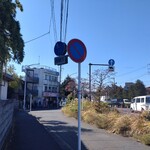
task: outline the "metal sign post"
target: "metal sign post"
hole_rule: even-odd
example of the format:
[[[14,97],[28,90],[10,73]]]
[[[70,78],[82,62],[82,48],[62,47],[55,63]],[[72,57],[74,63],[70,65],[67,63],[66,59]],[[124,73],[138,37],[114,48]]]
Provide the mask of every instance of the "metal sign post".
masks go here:
[[[82,63],[85,59],[87,54],[86,48],[84,44],[81,40],[77,39],[73,39],[69,41],[68,46],[68,54],[71,59],[75,62],[78,63],[78,150],[81,150],[81,61]]]
[[[78,63],[78,150],[81,150],[81,63]]]
[[[32,109],[32,94],[30,94],[30,112]]]

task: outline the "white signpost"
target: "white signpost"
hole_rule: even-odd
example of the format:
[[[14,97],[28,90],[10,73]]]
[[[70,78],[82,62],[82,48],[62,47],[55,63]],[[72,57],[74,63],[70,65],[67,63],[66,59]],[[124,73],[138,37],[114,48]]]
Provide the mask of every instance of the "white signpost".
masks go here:
[[[73,39],[69,41],[68,46],[68,54],[71,59],[75,62],[78,63],[78,150],[81,150],[81,61],[82,63],[85,59],[87,54],[86,48],[83,42],[78,39]]]

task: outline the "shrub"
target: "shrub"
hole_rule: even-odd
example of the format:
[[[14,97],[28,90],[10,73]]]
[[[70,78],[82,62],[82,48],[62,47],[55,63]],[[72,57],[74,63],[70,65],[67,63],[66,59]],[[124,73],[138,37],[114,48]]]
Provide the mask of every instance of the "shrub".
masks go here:
[[[78,114],[78,105],[76,104],[78,104],[77,100],[74,100],[72,101],[64,107],[62,108],[62,112],[66,115],[70,117],[72,117],[77,118]]]
[[[147,145],[150,145],[150,134],[146,134],[141,136],[140,137],[141,142]]]
[[[114,133],[121,134],[124,136],[129,136],[129,132],[131,129],[130,124],[130,120],[129,116],[125,115],[122,115],[124,116],[119,116],[121,117],[117,118],[115,124],[114,122],[113,131]]]
[[[96,116],[98,117],[97,118],[95,122],[95,123],[98,128],[105,129],[107,128],[109,123],[108,120],[107,116],[104,114],[100,114]]]
[[[120,116],[120,114],[116,111],[111,111],[106,115],[108,116],[106,116],[108,120],[107,129],[110,131],[114,130],[112,129],[116,121]]]
[[[150,111],[143,111],[140,116],[145,119],[149,121],[150,121]]]
[[[134,116],[133,118],[132,116],[131,127],[131,131],[130,132],[131,136],[135,136],[133,137],[140,135],[150,133],[150,122],[146,121],[145,119],[140,117],[141,116]]]
[[[82,113],[82,120],[86,122],[87,123],[91,124],[95,124],[95,122],[98,118],[98,116],[96,112],[94,110],[90,109]]]

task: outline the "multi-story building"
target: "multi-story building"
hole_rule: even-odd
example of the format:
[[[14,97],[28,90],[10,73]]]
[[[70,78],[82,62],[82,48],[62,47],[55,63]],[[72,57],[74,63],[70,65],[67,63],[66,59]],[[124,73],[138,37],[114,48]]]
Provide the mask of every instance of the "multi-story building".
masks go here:
[[[25,82],[26,86],[26,103],[28,106],[30,99],[31,94],[32,96],[32,100],[34,106],[34,104],[37,106],[42,106],[46,107],[46,106],[51,104],[52,105],[57,103],[58,102],[59,92],[59,84],[58,80],[59,74],[56,69],[45,66],[44,66],[39,65],[35,67],[27,66],[24,67],[24,71],[26,74],[26,78]]]

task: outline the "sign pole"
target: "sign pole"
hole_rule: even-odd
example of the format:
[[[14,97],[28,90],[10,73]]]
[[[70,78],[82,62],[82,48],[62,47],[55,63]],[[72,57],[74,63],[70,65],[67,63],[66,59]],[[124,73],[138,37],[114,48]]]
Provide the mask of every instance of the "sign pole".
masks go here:
[[[78,150],[81,150],[81,63],[78,63]]]

